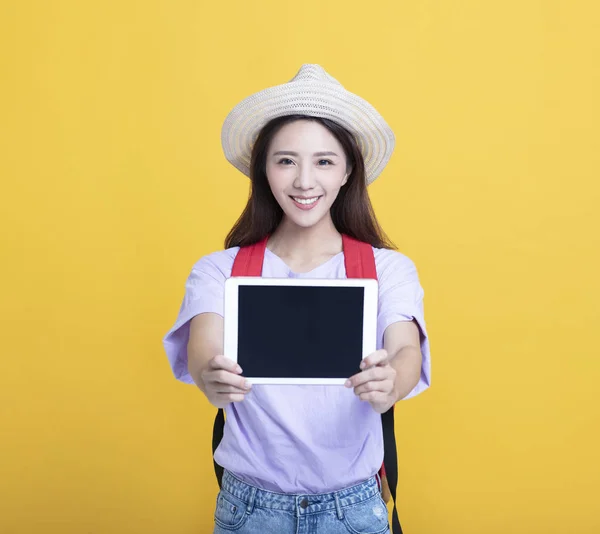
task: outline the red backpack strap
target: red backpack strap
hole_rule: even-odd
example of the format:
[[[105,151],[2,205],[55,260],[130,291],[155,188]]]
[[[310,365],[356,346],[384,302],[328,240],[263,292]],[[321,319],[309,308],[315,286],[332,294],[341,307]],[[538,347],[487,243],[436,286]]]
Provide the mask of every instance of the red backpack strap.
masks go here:
[[[342,233],[344,257],[347,278],[369,278],[378,280],[375,261],[372,245],[359,241]]]
[[[264,258],[268,237],[265,237],[264,239],[252,245],[241,247],[234,260],[231,276],[262,276],[262,271]]]

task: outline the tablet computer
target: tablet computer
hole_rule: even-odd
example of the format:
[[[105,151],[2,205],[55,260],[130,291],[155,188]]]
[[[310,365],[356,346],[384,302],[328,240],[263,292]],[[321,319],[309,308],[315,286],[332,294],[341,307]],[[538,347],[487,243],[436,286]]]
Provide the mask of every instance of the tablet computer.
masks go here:
[[[344,384],[345,380],[360,371],[359,366],[362,359],[376,350],[378,282],[371,279],[287,279],[252,277],[233,277],[226,280],[224,311],[224,355],[239,364],[251,384]]]

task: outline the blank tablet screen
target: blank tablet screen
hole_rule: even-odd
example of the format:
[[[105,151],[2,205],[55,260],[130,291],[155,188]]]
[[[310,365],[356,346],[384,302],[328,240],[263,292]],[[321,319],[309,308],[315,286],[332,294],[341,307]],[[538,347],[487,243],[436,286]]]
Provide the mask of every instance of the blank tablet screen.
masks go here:
[[[247,377],[284,378],[347,378],[360,371],[359,367],[363,354],[363,321],[364,287],[290,286],[245,286],[241,285],[238,294],[238,347],[237,360]]]

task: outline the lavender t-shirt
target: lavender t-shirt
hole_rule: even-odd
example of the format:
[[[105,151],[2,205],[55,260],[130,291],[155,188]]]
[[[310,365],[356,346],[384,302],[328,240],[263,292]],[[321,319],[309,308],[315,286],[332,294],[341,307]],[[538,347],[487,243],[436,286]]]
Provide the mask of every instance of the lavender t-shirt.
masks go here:
[[[319,493],[333,491],[362,482],[377,473],[383,461],[383,445],[381,419],[368,403],[359,400],[351,389],[339,386],[254,385],[243,402],[230,404],[226,409],[226,423],[223,439],[215,454],[215,461],[248,483],[272,491],[287,493]],[[423,360],[420,381],[406,399],[428,389],[430,381],[430,361],[429,346],[423,314],[423,293],[414,263],[406,256],[395,251],[374,248],[379,284],[377,348],[382,348],[385,329],[395,322],[416,320],[420,328]],[[234,259],[239,249],[235,247],[205,256],[195,264],[186,284],[186,291],[177,320],[164,339],[164,346],[175,377],[183,382],[194,384],[187,367],[187,345],[189,334],[189,321],[200,313],[213,312],[223,316],[224,298],[224,282],[231,274]],[[339,253],[310,272],[293,273],[282,259],[266,249],[262,277],[293,278],[346,278],[343,252]]]

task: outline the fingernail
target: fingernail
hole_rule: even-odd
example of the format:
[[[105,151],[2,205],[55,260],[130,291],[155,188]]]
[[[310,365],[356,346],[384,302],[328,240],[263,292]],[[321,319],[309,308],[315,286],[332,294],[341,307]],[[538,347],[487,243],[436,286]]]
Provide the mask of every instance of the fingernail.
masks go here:
[[[238,373],[242,373],[243,372],[242,368],[238,365],[237,364],[236,370]]]
[[[251,389],[251,383],[250,383],[246,380],[244,383],[244,388],[248,390]]]
[[[363,360],[360,364],[360,368],[363,369],[366,367],[366,364]]]
[[[348,378],[348,381],[347,379],[344,385],[346,386],[344,387],[349,387],[351,386],[351,382]]]

